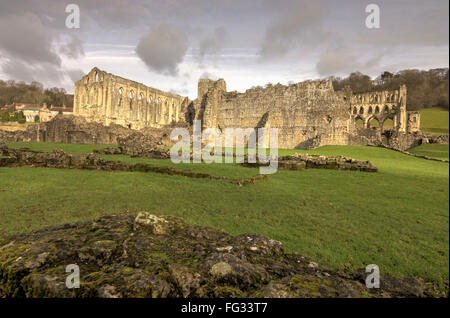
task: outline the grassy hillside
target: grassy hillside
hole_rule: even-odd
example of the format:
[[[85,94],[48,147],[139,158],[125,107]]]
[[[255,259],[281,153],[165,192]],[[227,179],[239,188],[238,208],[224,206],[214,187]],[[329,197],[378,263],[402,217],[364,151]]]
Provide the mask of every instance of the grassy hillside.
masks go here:
[[[423,109],[420,111],[421,115],[421,130],[425,133],[433,135],[449,134],[449,111],[439,108],[431,108],[429,109]]]
[[[379,169],[378,173],[327,170],[279,171],[264,182],[253,186],[241,187],[224,182],[148,173],[112,172],[37,168],[0,168],[0,232],[9,234],[28,231],[48,225],[92,219],[105,214],[146,211],[158,214],[169,214],[184,217],[187,222],[220,228],[232,234],[247,233],[259,233],[281,241],[287,251],[295,251],[331,268],[353,270],[372,263],[379,265],[381,270],[398,276],[417,276],[435,282],[442,288],[448,279],[449,267],[449,165],[408,156],[386,149],[371,147],[328,146],[307,152],[328,155],[343,155],[362,160],[371,160]],[[227,164],[186,164],[176,167],[227,176],[257,175],[258,170]],[[75,153],[90,152],[96,146],[88,145],[40,144],[28,144],[35,149],[50,149],[56,147]],[[167,160],[135,159],[123,156],[104,156],[109,159],[134,162],[146,161],[162,165],[176,165]],[[282,150],[283,154],[292,153],[299,150]]]
[[[417,147],[408,150],[408,152],[410,152],[419,155],[426,156],[439,159],[448,160],[449,160],[449,145],[447,144],[424,144]]]

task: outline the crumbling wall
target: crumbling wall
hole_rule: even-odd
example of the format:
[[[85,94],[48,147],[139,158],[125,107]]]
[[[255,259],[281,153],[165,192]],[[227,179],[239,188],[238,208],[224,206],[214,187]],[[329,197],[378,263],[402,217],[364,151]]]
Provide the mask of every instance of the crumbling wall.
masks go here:
[[[249,89],[244,93],[226,92],[226,83],[222,79],[217,81],[203,80],[199,81],[199,96],[196,102],[195,108],[197,112],[196,119],[202,120],[203,128],[278,128],[278,147],[283,148],[309,148],[329,144],[346,145],[348,138],[347,134],[350,121],[348,101],[344,97],[334,92],[331,81],[326,80],[318,81],[308,81],[286,86],[279,84],[262,88]]]
[[[74,96],[74,115],[85,117],[88,121],[101,123],[105,125],[109,125],[113,123],[126,127],[134,129],[140,129],[146,127],[162,127],[174,123],[181,122],[185,120],[184,114],[188,106],[189,102],[188,98],[146,86],[140,83],[133,81],[102,71],[97,68],[93,68],[87,75],[75,83]]]
[[[403,85],[397,90],[388,91],[390,90],[371,92],[360,94],[353,94],[350,99],[352,124],[352,132],[355,133],[357,128],[356,121],[361,119],[362,123],[362,128],[378,130],[380,133],[384,130],[395,130],[400,133],[415,132],[420,130],[420,113],[414,113],[411,118],[419,119],[417,125],[412,126],[409,122],[409,118],[406,110],[407,92],[407,86]],[[385,123],[389,120],[393,121],[393,127],[386,127]],[[408,128],[410,124],[411,129]]]

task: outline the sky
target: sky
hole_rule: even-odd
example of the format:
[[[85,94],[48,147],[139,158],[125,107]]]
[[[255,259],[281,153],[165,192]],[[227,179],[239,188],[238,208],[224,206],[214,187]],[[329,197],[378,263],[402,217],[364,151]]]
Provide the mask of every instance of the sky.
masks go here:
[[[96,66],[102,70],[137,81],[149,86],[193,98],[197,97],[198,78],[225,79],[228,91],[243,91],[254,86],[263,86],[268,83],[289,83],[332,76],[346,76],[355,70],[375,77],[385,71],[395,72],[404,69],[424,69],[449,67],[449,0],[315,0],[149,0],[145,1],[105,0],[72,0],[68,2],[57,0],[0,0],[0,79],[42,83],[46,87],[62,87],[72,94],[75,82]],[[77,5],[80,11],[79,28],[68,28],[66,22],[72,11],[65,12],[69,3]],[[368,28],[365,21],[372,12],[366,12],[366,6],[376,4],[379,9],[379,28]]]

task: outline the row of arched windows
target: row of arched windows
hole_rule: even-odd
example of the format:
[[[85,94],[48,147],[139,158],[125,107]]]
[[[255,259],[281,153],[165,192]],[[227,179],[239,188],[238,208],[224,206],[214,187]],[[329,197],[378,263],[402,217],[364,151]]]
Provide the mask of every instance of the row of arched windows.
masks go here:
[[[368,109],[368,114],[372,114],[373,113],[378,114],[380,113],[380,109],[379,106],[376,106],[374,110],[371,105]],[[360,107],[358,112],[357,106],[356,108],[355,106],[353,109],[353,114],[355,115],[359,113],[360,114],[364,114],[364,107]],[[385,106],[383,110],[383,114],[395,114],[395,110],[393,109],[390,111],[388,106]]]
[[[134,94],[132,90],[130,90],[128,96],[130,100],[132,100],[134,96]],[[123,95],[123,87],[119,88],[118,92],[120,96],[121,99]],[[141,92],[138,97],[138,98],[141,102],[143,100],[143,96]],[[152,103],[152,98],[149,96],[147,100],[149,104]],[[156,99],[156,104],[158,104],[160,103],[160,99],[158,96]],[[174,106],[174,102],[173,105],[171,106]]]

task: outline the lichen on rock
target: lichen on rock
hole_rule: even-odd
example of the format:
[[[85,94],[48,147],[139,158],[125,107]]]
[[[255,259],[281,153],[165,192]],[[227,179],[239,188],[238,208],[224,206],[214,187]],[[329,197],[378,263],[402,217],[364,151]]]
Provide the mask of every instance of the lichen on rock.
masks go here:
[[[380,290],[368,290],[364,284],[364,271],[353,276],[323,269],[319,266],[310,266],[312,261],[300,255],[285,253],[280,242],[256,234],[229,235],[220,230],[208,227],[189,225],[178,217],[155,215],[148,212],[142,212],[137,215],[128,214],[103,216],[97,220],[49,227],[26,234],[10,237],[0,243],[0,294],[4,297],[305,297],[361,297],[424,296],[424,290],[421,282],[413,278],[397,279],[382,274]],[[80,288],[66,288],[66,267],[70,264],[77,264],[80,270]]]

